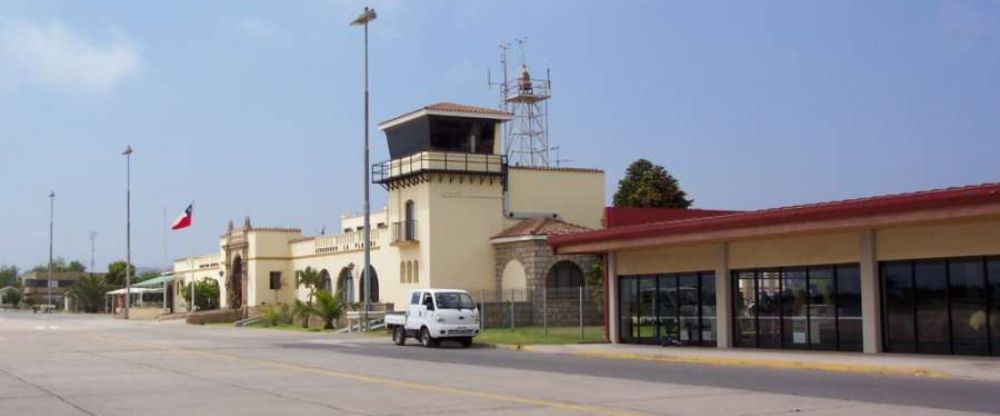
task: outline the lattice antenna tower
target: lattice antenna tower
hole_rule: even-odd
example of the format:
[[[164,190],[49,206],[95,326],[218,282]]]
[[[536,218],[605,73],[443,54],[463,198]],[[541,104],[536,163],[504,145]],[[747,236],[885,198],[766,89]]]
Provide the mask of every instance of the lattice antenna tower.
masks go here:
[[[551,96],[551,83],[548,69],[545,78],[532,78],[526,57],[526,38],[515,39],[519,56],[519,65],[513,73],[517,75],[510,78],[509,57],[511,43],[500,43],[501,80],[495,83],[490,79],[488,84],[498,86],[500,91],[499,108],[513,114],[513,119],[503,125],[503,148],[510,165],[550,167],[548,132],[548,100]]]

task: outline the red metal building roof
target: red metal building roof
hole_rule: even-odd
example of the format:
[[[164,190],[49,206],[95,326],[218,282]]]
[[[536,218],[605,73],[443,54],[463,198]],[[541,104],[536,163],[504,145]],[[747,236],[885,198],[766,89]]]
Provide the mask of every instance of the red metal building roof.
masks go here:
[[[836,220],[847,218],[860,218],[946,208],[993,204],[1000,205],[1000,183],[985,184],[872,197],[819,203],[736,213],[665,221],[632,225],[551,237],[548,243],[555,248],[574,245],[656,237],[666,235],[678,235],[764,226]]]

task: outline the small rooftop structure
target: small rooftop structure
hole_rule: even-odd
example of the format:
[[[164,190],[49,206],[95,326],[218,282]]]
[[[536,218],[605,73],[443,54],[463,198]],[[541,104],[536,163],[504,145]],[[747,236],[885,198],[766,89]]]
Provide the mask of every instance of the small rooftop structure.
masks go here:
[[[566,222],[559,219],[548,217],[541,217],[523,220],[492,237],[492,241],[496,242],[510,239],[533,238],[544,238],[554,235],[561,235],[592,231],[590,228]]]

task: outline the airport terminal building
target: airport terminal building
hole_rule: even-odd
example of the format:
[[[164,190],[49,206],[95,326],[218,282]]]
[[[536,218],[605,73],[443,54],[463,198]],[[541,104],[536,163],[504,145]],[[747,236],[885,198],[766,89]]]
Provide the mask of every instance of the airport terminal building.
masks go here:
[[[688,210],[607,209],[605,229],[551,237],[548,242],[560,255],[592,253],[606,256],[606,328],[610,341],[620,343],[715,346],[721,348],[762,348],[1000,356],[1000,183],[745,212]]]

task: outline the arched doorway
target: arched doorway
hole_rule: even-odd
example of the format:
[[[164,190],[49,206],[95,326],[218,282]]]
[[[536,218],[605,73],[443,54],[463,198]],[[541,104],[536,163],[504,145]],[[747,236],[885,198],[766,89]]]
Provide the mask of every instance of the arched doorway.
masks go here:
[[[233,261],[230,274],[229,285],[231,293],[231,309],[238,309],[242,307],[244,301],[243,294],[243,262],[241,257],[237,256]]]
[[[378,276],[377,272],[374,267],[370,267],[371,273],[371,291],[370,295],[371,303],[379,303],[379,287]],[[366,273],[362,271],[359,287],[359,293],[360,301],[363,302],[364,300],[365,288],[365,277]]]
[[[337,290],[340,291],[343,302],[350,304],[355,302],[354,289],[354,281],[351,267],[345,267],[341,269],[338,277],[337,286]]]
[[[320,270],[320,289],[324,291],[331,292],[333,291],[332,285],[332,281],[329,272],[325,269]]]
[[[584,278],[582,270],[574,262],[564,260],[556,263],[548,272],[546,280],[546,287],[550,289],[559,289],[576,288],[584,285]]]

